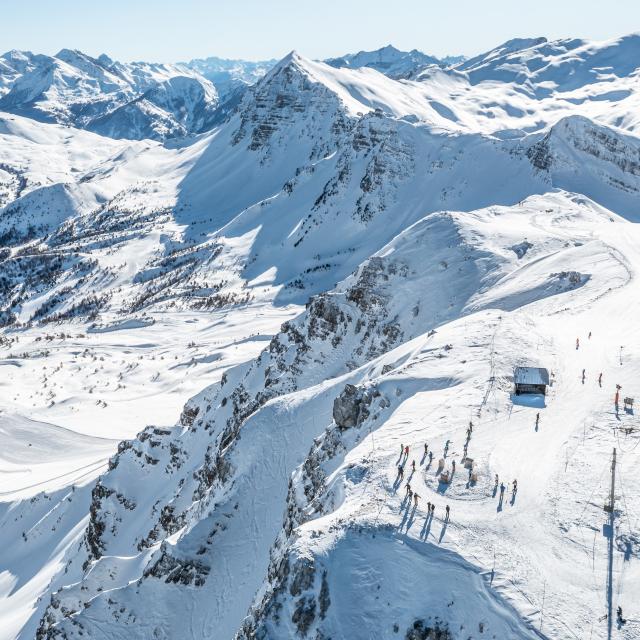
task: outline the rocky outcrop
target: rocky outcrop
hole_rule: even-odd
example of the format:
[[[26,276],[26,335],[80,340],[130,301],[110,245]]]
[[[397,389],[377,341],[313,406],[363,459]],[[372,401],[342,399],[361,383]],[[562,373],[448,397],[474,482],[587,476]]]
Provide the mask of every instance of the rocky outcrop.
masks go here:
[[[453,637],[446,626],[437,622],[434,624],[428,623],[421,619],[417,619],[409,629],[408,628],[405,634],[405,640],[453,640]]]
[[[164,544],[158,559],[144,570],[143,577],[146,578],[150,576],[160,579],[167,583],[180,584],[185,586],[192,585],[196,587],[203,586],[210,571],[210,567],[207,565],[194,559],[181,559],[177,558],[170,553]]]
[[[348,384],[340,395],[335,400],[333,406],[333,418],[337,426],[342,429],[352,427],[363,421],[369,414],[368,407],[371,402],[371,395],[359,389],[354,385]]]

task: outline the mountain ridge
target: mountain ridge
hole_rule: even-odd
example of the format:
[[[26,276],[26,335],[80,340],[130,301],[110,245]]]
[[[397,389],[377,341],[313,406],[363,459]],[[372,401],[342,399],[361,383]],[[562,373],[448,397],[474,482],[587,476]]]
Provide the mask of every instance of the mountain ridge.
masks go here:
[[[200,107],[221,98],[196,75],[173,75],[177,68],[124,64],[64,50],[44,86],[89,96],[90,130],[0,112],[0,383],[6,392],[0,419],[0,470],[8,479],[0,497],[0,626],[10,640],[96,638],[340,638],[572,638],[604,633],[616,605],[631,613],[616,631],[622,640],[636,638],[635,595],[640,587],[633,505],[640,500],[640,460],[634,415],[611,405],[615,383],[631,395],[640,371],[636,327],[640,166],[637,72],[625,54],[637,45],[634,36],[604,43],[516,38],[474,59],[448,66],[432,64],[397,79],[367,65],[338,67],[291,52],[238,92],[224,116]],[[528,399],[513,394],[513,368],[531,365],[551,371],[547,395]],[[626,497],[612,516],[601,512],[608,486],[609,452],[616,446]],[[100,115],[90,113],[101,76],[114,99]],[[128,121],[157,140],[119,138]],[[608,574],[618,587],[605,606]],[[36,56],[15,57],[26,70]],[[594,534],[611,525],[611,538]]]

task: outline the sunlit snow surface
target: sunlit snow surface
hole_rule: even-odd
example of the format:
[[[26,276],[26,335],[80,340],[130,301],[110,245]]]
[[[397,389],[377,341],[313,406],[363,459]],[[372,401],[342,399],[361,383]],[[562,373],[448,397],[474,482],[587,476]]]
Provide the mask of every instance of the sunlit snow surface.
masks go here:
[[[0,254],[3,327],[0,353],[0,638],[69,638],[404,638],[424,627],[447,629],[452,638],[637,638],[640,588],[640,451],[637,413],[623,410],[622,397],[639,396],[640,363],[638,320],[640,152],[637,123],[638,36],[607,42],[519,40],[449,69],[430,67],[399,81],[368,68],[338,68],[290,54],[245,95],[236,114],[209,134],[168,144],[117,140],[16,115],[0,113],[0,233],[9,252]],[[553,373],[546,398],[514,398],[512,370],[519,365],[544,366]],[[354,384],[366,410],[344,430],[334,424],[333,405]],[[613,446],[618,454],[613,546],[609,549],[607,500]],[[462,460],[469,422],[474,425],[467,447],[478,479],[473,482]],[[401,445],[411,447],[401,482],[397,476]],[[405,497],[406,480],[420,496],[417,506]],[[451,483],[440,483],[439,460],[452,473]],[[616,384],[622,385],[620,410],[613,405]],[[503,500],[493,480],[506,483]],[[627,623],[614,620],[620,605]]]

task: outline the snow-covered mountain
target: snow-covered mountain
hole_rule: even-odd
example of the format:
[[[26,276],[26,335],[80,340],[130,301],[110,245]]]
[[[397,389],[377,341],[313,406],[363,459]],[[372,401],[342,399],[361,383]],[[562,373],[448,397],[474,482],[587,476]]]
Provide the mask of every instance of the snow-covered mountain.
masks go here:
[[[5,57],[15,77],[2,101],[23,94],[33,112],[0,113],[0,385],[4,397],[0,420],[0,638],[402,638],[413,639],[630,638],[638,637],[640,458],[636,415],[611,405],[616,383],[632,398],[640,370],[637,330],[640,169],[636,36],[607,42],[515,40],[468,61],[443,64],[388,48],[323,64],[293,52],[268,69],[232,67],[243,87],[221,117],[201,106],[218,99],[198,76],[221,62],[196,61],[194,75],[173,74],[176,68],[122,64],[70,54],[57,56],[45,91],[28,79],[45,67],[28,54]],[[548,396],[528,400],[512,395],[515,365],[547,366],[552,373]],[[40,112],[69,114],[70,96],[109,101],[110,108],[80,129],[48,121]],[[613,515],[604,512],[613,446],[618,450],[618,491]]]
[[[0,56],[0,97],[10,90],[11,86],[16,80],[27,72],[33,70],[39,59],[44,60],[45,56],[36,56],[30,52],[22,51],[12,50]]]
[[[394,79],[408,79],[413,78],[428,67],[433,66],[444,68],[455,66],[460,64],[465,60],[464,56],[448,56],[441,58],[434,57],[415,49],[408,52],[399,50],[390,44],[377,50],[371,51],[363,51],[353,54],[347,54],[340,57],[324,60],[328,65],[340,68],[360,68],[365,67],[374,69]]]
[[[637,59],[640,48],[640,34],[632,34],[615,40],[600,42],[595,42],[578,39],[568,39],[549,41],[545,37],[526,39],[514,39],[484,54],[467,60],[456,66],[458,70],[465,72],[474,84],[490,80],[516,83],[524,88],[533,90],[540,96],[554,92],[571,92],[592,83],[610,82],[629,77],[637,77],[638,68]],[[611,96],[614,103],[625,98],[620,94]]]
[[[255,62],[211,57],[173,65],[141,62],[125,63],[114,61],[105,54],[95,58],[76,50],[63,49],[53,57],[20,51],[10,51],[0,57],[0,110],[42,121],[74,126],[117,139],[147,139],[164,140],[183,137],[208,130],[226,120],[237,107],[248,88],[259,80],[276,64],[276,60]],[[326,62],[332,66],[354,68],[366,67],[373,68],[393,78],[410,78],[431,65],[449,66],[463,58],[448,58],[442,61],[417,51],[403,52],[389,46],[377,51],[346,55]]]
[[[395,79],[409,78],[429,65],[443,66],[443,62],[436,58],[425,54],[415,49],[409,52],[403,52],[390,45],[374,51],[363,51],[353,54],[348,54],[341,57],[326,60],[327,64],[336,67],[357,68],[368,67],[376,70]]]
[[[218,105],[219,99],[214,86],[201,76],[184,66],[160,64],[114,62],[104,55],[96,59],[74,50],[63,50],[54,56],[35,56],[29,53],[11,52],[2,57],[0,72],[5,91],[0,100],[0,110],[28,117],[45,122],[53,122],[95,131],[116,138],[141,139],[145,138],[160,139],[185,136],[207,127]]]

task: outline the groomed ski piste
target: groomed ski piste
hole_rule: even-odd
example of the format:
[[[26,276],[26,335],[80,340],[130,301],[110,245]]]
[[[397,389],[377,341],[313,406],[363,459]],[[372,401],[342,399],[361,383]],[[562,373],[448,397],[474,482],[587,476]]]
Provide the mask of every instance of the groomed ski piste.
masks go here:
[[[602,88],[573,78],[567,101],[556,111],[553,96],[530,94],[520,117],[510,108],[486,118],[475,108],[501,92],[507,106],[514,101],[512,80],[491,78],[493,60],[501,55],[550,56],[557,63],[554,78],[560,84],[566,64],[631,46],[632,36],[619,42],[586,44],[566,60],[558,44],[534,41],[463,64],[454,74],[432,68],[424,79],[394,80],[370,69],[338,69],[291,54],[264,78],[227,124],[194,140],[167,145],[107,140],[114,147],[98,159],[94,134],[66,129],[70,147],[91,149],[91,155],[57,163],[73,204],[50,208],[39,252],[55,251],[74,263],[95,259],[86,280],[77,280],[77,267],[63,266],[53,285],[27,279],[0,346],[0,523],[0,638],[235,638],[581,639],[639,637],[640,424],[622,398],[640,396],[638,175],[640,158],[635,130],[633,72],[601,82],[623,87],[610,101],[589,99]],[[32,145],[58,144],[62,128],[7,115],[7,127],[32,175],[48,172]],[[547,396],[515,396],[513,376],[516,366],[545,366],[552,374]],[[65,315],[90,288],[109,299],[90,320]],[[223,292],[227,306],[193,307],[194,290],[201,300]],[[616,456],[614,513],[607,513],[613,448]],[[459,101],[449,83],[467,83],[472,104]],[[421,112],[424,93],[436,91],[442,106]],[[21,209],[4,208],[4,231],[19,222]],[[32,239],[11,247],[11,260],[30,255]],[[166,267],[172,278],[163,288],[150,288]],[[544,123],[540,132],[528,133],[535,110]],[[180,272],[182,255],[194,256],[193,271]],[[242,178],[249,170],[261,177],[242,190]],[[109,213],[124,223],[117,229],[104,221]],[[37,315],[56,293],[62,302]],[[13,262],[11,278],[25,274]],[[56,198],[59,173],[50,180]],[[17,198],[34,199],[28,187]]]

